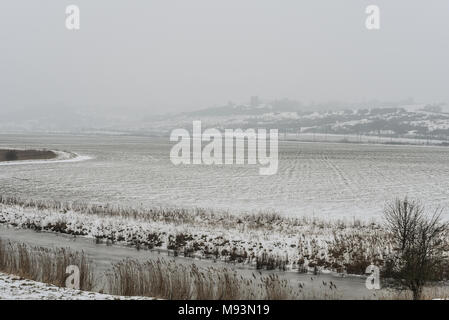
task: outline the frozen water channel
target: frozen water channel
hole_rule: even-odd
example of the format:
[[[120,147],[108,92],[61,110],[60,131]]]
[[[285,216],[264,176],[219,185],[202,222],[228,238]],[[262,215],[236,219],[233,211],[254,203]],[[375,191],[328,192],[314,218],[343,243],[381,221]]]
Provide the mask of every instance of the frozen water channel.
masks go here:
[[[93,239],[63,235],[54,233],[38,232],[2,226],[0,224],[0,239],[14,242],[25,243],[32,246],[37,246],[47,248],[56,248],[61,247],[68,248],[75,251],[83,251],[93,263],[98,276],[102,276],[104,272],[109,270],[112,263],[128,258],[136,259],[140,261],[145,261],[153,259],[170,259],[182,264],[196,264],[200,267],[208,267],[210,266],[231,268],[238,271],[243,277],[251,278],[254,273],[260,272],[246,266],[236,265],[220,262],[214,262],[210,260],[201,260],[188,258],[168,256],[166,252],[162,252],[145,250],[137,250],[132,248],[114,245],[96,244]],[[330,293],[329,289],[325,289],[331,281],[336,285],[337,291],[336,298],[343,299],[366,299],[375,298],[376,291],[366,290],[364,277],[350,276],[343,276],[336,274],[321,274],[317,275],[309,274],[302,274],[294,272],[262,271],[262,274],[267,275],[273,272],[277,273],[282,278],[287,279],[289,283],[292,287],[296,287],[301,283],[304,287],[304,292],[313,292],[317,293],[325,291]]]

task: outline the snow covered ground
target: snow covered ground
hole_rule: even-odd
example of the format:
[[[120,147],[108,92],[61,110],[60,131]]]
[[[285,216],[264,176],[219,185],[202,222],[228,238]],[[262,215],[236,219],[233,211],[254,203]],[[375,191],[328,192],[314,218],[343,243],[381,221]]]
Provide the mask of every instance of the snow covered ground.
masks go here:
[[[0,147],[17,146],[23,148],[67,149],[80,154],[91,155],[94,159],[87,161],[0,167],[0,194],[30,199],[53,199],[94,203],[109,203],[129,206],[195,208],[206,208],[216,210],[227,210],[233,213],[271,211],[292,217],[313,216],[325,219],[356,218],[369,218],[381,215],[386,201],[407,195],[411,198],[417,198],[429,205],[449,207],[449,182],[448,147],[404,146],[339,143],[310,143],[291,141],[280,141],[278,174],[271,176],[259,176],[259,166],[249,165],[210,166],[206,165],[175,166],[168,160],[171,148],[168,138],[130,137],[58,137],[38,137],[12,137],[0,140]]]
[[[58,287],[51,285],[39,282],[28,280],[12,275],[0,273],[0,300],[6,299],[7,300],[126,300],[136,300],[149,299],[142,297],[127,297],[102,294],[94,292],[90,292]]]

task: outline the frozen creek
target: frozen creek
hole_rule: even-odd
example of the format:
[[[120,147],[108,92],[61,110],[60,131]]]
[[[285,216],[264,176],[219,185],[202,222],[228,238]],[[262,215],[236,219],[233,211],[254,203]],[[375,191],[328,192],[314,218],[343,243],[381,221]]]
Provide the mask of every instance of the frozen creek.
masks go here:
[[[110,268],[112,262],[117,262],[125,258],[130,258],[142,261],[161,258],[166,259],[175,259],[176,263],[187,264],[196,263],[199,267],[220,266],[235,269],[245,277],[252,277],[252,273],[258,273],[258,271],[239,265],[233,266],[229,264],[225,263],[179,257],[168,257],[166,253],[160,252],[156,250],[138,250],[131,248],[115,245],[95,244],[93,240],[84,238],[44,232],[36,232],[29,230],[18,229],[4,226],[0,226],[0,238],[14,242],[25,243],[32,246],[37,246],[47,248],[65,247],[75,251],[84,251],[93,264],[99,277]],[[316,292],[329,291],[323,283],[329,284],[331,280],[337,287],[335,298],[342,299],[371,299],[376,297],[376,292],[365,289],[365,277],[349,276],[343,277],[333,273],[316,275],[308,274],[301,274],[294,272],[262,271],[263,275],[272,272],[276,272],[282,278],[287,279],[292,286],[300,283],[304,285],[305,291]]]

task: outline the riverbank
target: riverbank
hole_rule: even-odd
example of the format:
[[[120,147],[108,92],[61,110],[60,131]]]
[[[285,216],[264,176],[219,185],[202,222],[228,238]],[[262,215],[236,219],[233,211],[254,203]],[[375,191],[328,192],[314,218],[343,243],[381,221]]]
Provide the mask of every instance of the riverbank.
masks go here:
[[[373,263],[382,266],[391,249],[391,240],[380,225],[374,222],[364,222],[359,220],[345,221],[329,221],[307,218],[286,218],[274,213],[247,214],[239,215],[202,209],[191,210],[171,208],[131,208],[114,206],[106,204],[92,205],[80,203],[67,203],[47,201],[28,201],[15,198],[0,197],[0,223],[6,225],[42,232],[43,231],[89,238],[98,243],[119,244],[141,249],[155,250],[174,256],[220,261],[230,264],[246,265],[259,270],[269,270],[292,271],[303,273],[312,272],[331,272],[364,275],[367,266]]]
[[[117,295],[149,296],[167,299],[175,298],[182,299],[196,299],[195,286],[199,285],[203,288],[212,286],[216,289],[231,291],[239,294],[239,298],[263,299],[272,298],[275,293],[266,291],[273,285],[277,285],[278,293],[288,299],[376,299],[376,293],[365,288],[365,277],[343,276],[336,274],[302,274],[294,272],[268,271],[258,272],[247,266],[203,259],[169,256],[154,250],[138,250],[134,248],[112,244],[100,244],[83,237],[77,237],[46,232],[38,232],[8,227],[0,226],[1,239],[4,244],[11,243],[13,248],[17,246],[26,246],[33,249],[24,252],[59,252],[63,247],[65,254],[74,257],[76,252],[82,253],[83,259],[77,260],[86,262],[85,266],[79,269],[92,271],[91,285],[89,291],[101,292]],[[147,292],[140,287],[149,288],[152,283],[163,283],[167,286],[176,286],[172,288],[166,287],[163,291],[159,287]],[[186,292],[181,296],[172,296],[181,292],[178,287],[182,285],[186,290],[191,287],[192,291]],[[142,281],[150,276],[154,279],[143,286]],[[214,290],[209,298],[218,299],[219,295]],[[33,267],[40,268],[47,263],[35,263]],[[199,276],[198,279],[189,277],[193,274]],[[52,274],[49,270],[45,274]],[[131,278],[139,274],[136,279]],[[216,287],[219,282],[221,287]]]
[[[43,232],[39,233],[28,230],[0,226],[0,233],[13,254],[18,254],[14,247],[30,248],[34,250],[25,250],[25,254],[21,254],[22,258],[31,253],[45,252],[45,254],[63,251],[66,255],[75,256],[82,254],[89,270],[93,271],[95,286],[87,291],[68,290],[32,281],[21,280],[34,286],[34,291],[24,290],[10,281],[2,282],[4,275],[0,274],[0,298],[9,298],[7,292],[16,292],[14,299],[35,299],[38,295],[44,299],[89,299],[95,297],[99,299],[141,299],[145,296],[167,299],[199,299],[198,294],[207,299],[301,299],[333,299],[411,299],[411,293],[407,291],[398,291],[385,288],[378,290],[368,290],[365,285],[366,277],[346,276],[335,274],[307,274],[292,272],[269,271],[259,272],[237,265],[230,265],[219,262],[180,257],[166,257],[154,251],[136,249],[110,244],[98,244],[86,238]],[[449,290],[447,286],[433,286],[426,289],[422,299],[449,298]],[[51,266],[47,263],[35,263],[31,266],[39,275],[41,268]],[[47,270],[46,274],[53,274]]]

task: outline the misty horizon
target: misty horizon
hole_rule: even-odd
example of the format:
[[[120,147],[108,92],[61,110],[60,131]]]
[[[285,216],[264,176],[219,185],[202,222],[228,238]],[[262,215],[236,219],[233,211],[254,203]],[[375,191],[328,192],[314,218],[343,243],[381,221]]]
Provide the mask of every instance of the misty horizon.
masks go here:
[[[397,101],[411,98],[417,103],[449,102],[449,94],[445,85],[449,71],[446,59],[449,54],[449,22],[445,17],[449,4],[445,1],[434,1],[431,5],[416,1],[375,1],[381,11],[381,30],[369,31],[364,26],[368,1],[352,1],[344,7],[336,3],[317,1],[312,3],[287,1],[281,4],[268,1],[227,2],[213,3],[204,0],[178,1],[168,4],[161,1],[135,2],[133,6],[117,1],[98,1],[94,3],[81,0],[76,2],[81,12],[81,29],[73,32],[64,28],[65,7],[70,1],[12,2],[0,4],[2,70],[0,77],[2,114],[12,110],[20,114],[29,115],[61,109],[103,114],[161,114],[187,112],[226,104],[228,100],[244,104],[252,94],[270,100],[286,98],[308,104],[338,101],[351,103],[367,101]]]

